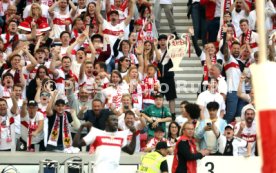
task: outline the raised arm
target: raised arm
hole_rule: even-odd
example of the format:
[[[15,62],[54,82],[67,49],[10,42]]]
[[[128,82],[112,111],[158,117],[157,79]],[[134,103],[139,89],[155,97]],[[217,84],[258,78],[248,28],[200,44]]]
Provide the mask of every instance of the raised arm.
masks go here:
[[[22,106],[20,113],[20,117],[23,118],[27,115],[27,102],[28,101],[24,100]]]
[[[136,145],[136,135],[137,137],[136,129],[133,127],[131,127],[130,130],[133,134],[132,133],[132,138],[130,143],[126,146],[122,148],[122,152],[123,151],[131,155],[134,154]]]
[[[87,130],[90,134],[91,132],[92,123],[88,122],[84,122],[86,123],[81,124],[79,129],[77,133],[75,135],[73,141],[73,146],[75,147],[79,147],[86,146],[86,145],[85,141],[81,138],[81,133],[85,127],[86,129],[87,127]]]
[[[191,26],[188,30],[191,35],[192,40],[195,51],[198,57],[200,57],[202,53],[202,51],[197,42],[197,41],[194,36],[194,30]]]
[[[47,106],[46,111],[47,116],[52,116],[53,114],[53,106],[55,101],[58,94],[58,93],[57,89],[56,91],[54,91],[49,102]]]
[[[75,17],[77,10],[77,8],[72,1],[73,0],[68,0],[68,2],[71,8],[71,14],[70,14],[72,18]]]
[[[142,75],[144,72],[144,64],[143,53],[144,45],[142,41],[142,43],[140,42],[137,46],[137,48],[135,49],[137,57],[138,57],[139,65],[138,70]]]
[[[81,125],[80,121],[77,116],[76,113],[77,112],[73,109],[71,109],[70,113],[71,111],[71,115],[73,120],[71,124],[75,130],[78,130],[79,129]]]
[[[29,51],[29,50],[26,46],[25,48],[24,46],[23,51],[26,55],[30,61],[32,63],[28,65],[27,65],[26,69],[30,72],[38,65],[38,62],[37,61]]]
[[[12,104],[13,102],[12,108],[10,110],[12,114],[16,115],[18,110],[18,103],[15,97],[15,94],[12,90],[11,94]]]
[[[242,87],[245,80],[245,76],[243,75],[241,75],[239,83],[237,92],[237,96],[241,99],[245,101],[250,101],[248,100],[249,98],[248,94],[244,93]]]
[[[58,58],[59,54],[59,52],[58,52],[56,47],[52,49],[53,56],[52,60],[50,64],[50,70],[54,77],[57,77],[59,74],[57,70],[56,69],[56,62]]]
[[[55,2],[48,10],[49,15],[52,17],[54,17],[54,9],[58,6],[59,0]]]
[[[98,21],[100,23],[98,24],[103,24],[104,20],[104,19],[101,14],[100,12],[101,10],[101,1],[99,0],[97,0],[96,9],[95,13]]]
[[[132,19],[132,18],[134,14],[134,10],[135,0],[130,0],[129,3],[129,13],[127,17],[124,22],[126,27],[127,25],[128,27],[128,25]]]

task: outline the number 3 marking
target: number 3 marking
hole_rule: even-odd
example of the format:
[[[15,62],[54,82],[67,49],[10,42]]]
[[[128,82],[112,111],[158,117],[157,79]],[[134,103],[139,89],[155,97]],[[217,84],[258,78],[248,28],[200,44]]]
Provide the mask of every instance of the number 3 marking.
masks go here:
[[[214,171],[214,163],[212,162],[207,162],[205,165],[205,167],[208,167],[208,165],[211,165],[211,168],[207,171],[210,173],[214,173],[213,169]]]

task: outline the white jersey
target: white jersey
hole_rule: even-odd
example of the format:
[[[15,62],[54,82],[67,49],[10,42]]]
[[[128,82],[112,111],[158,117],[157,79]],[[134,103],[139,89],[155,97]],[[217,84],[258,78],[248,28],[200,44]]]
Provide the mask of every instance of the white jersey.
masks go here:
[[[96,128],[92,127],[90,131],[83,139],[85,141],[86,145],[92,144],[95,148],[95,166],[93,170],[94,173],[117,173],[118,171],[119,163],[120,159],[121,151],[122,148],[127,145],[127,137],[129,133],[129,130],[124,131],[108,132],[100,130]]]
[[[209,113],[207,109],[207,105],[209,102],[213,102],[214,101],[218,102],[219,106],[219,109],[217,113],[217,116],[220,117],[220,113],[223,109],[224,112],[226,107],[225,104],[225,102],[221,94],[217,92],[214,94],[213,94],[208,90],[207,90],[203,92],[198,96],[197,103],[197,104],[204,107],[204,117],[205,119],[209,119],[210,117]]]
[[[123,94],[127,94],[129,93],[128,89],[129,89],[128,83],[127,85],[124,81],[123,83],[117,86],[117,88],[113,87],[109,87],[102,90],[102,100],[104,104],[105,102],[108,107],[111,103],[112,104],[117,108],[120,108],[122,105],[121,99],[122,99]]]
[[[29,128],[36,129],[38,128],[38,125],[39,121],[44,120],[44,117],[42,113],[38,112],[37,112],[34,118],[30,119],[28,114],[23,118],[21,118],[21,137],[26,143],[28,139],[28,130]],[[36,144],[38,143],[42,140],[44,139],[44,135],[43,130],[36,136],[34,136],[31,138],[31,142],[32,144]]]
[[[231,55],[229,59],[224,65],[224,69],[226,73],[227,82],[228,92],[235,91],[239,90],[238,89],[239,82],[240,80],[241,72],[238,61]]]
[[[4,44],[8,42],[9,41],[17,39],[13,37],[15,36],[8,34],[1,34],[1,39],[2,39]],[[18,40],[27,41],[27,36],[24,34],[18,34]],[[7,48],[6,53],[9,54],[12,52],[12,44],[9,44]]]
[[[125,28],[126,28],[124,21],[123,21],[120,23],[114,26],[109,22],[108,22],[105,20],[104,19],[103,26],[103,34],[107,35],[109,37],[110,43],[111,48],[113,48],[114,43],[115,43],[118,38],[118,36],[121,34],[119,33],[123,33]],[[112,53],[113,55],[113,49],[111,49]]]
[[[71,24],[69,26],[69,30],[71,30],[71,27],[72,21],[70,13],[68,12],[64,15],[62,15],[58,12],[54,12],[53,23],[53,28],[52,28],[54,31],[54,38],[60,38],[60,36],[61,32],[66,30],[66,26],[65,23],[66,21],[70,21]]]
[[[251,144],[252,147],[251,152],[251,156],[254,156],[255,155],[256,139],[256,123],[254,120],[253,123],[251,127],[247,127],[246,125],[241,134],[241,138],[245,140],[246,141]],[[245,156],[247,153],[247,148],[239,148],[238,155],[241,156]],[[235,134],[237,134],[240,128],[240,122],[235,125]]]

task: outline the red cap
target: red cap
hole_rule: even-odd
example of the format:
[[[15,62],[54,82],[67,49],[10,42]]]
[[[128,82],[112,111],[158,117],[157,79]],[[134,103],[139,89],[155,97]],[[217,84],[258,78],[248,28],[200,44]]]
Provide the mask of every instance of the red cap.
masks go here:
[[[22,30],[31,32],[31,28],[29,23],[25,21],[24,21],[19,24],[18,29],[21,29]]]
[[[44,22],[40,24],[38,28],[38,31],[42,32],[49,31],[51,29],[48,24],[49,23]]]

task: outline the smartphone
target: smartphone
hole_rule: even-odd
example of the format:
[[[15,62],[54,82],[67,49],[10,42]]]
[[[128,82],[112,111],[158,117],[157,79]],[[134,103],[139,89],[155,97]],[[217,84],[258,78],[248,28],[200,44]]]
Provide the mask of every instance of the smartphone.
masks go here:
[[[212,126],[212,124],[213,123],[209,122],[208,121],[207,126]]]

